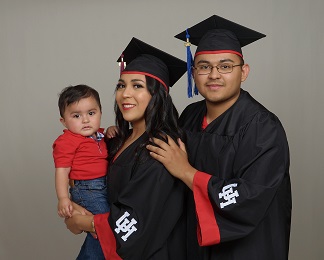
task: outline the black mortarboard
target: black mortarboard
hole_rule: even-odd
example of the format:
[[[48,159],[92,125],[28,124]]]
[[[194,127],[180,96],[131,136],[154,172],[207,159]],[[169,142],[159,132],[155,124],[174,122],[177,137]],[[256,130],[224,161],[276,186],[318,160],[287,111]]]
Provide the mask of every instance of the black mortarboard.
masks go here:
[[[195,56],[201,54],[224,53],[233,53],[243,57],[241,47],[249,44],[257,40],[266,36],[263,34],[238,24],[216,15],[214,15],[176,35],[175,38],[186,41],[187,53],[188,81],[188,96],[192,97],[191,68],[193,60],[190,49],[190,45],[193,44],[197,46]],[[194,92],[198,94],[196,87]]]
[[[196,52],[195,56],[201,53],[230,52],[236,53],[243,58],[242,52],[240,48],[266,36],[263,34],[238,24],[216,15],[213,15],[205,20],[189,28],[185,31],[175,36],[177,38],[186,41],[189,33],[189,42],[197,46],[198,46]]]
[[[125,69],[121,71],[121,74],[141,74],[149,76],[158,80],[166,89],[168,93],[170,87],[172,87],[180,78],[186,71],[187,67],[185,62],[144,42],[137,39],[133,37],[132,39],[117,61],[122,63],[122,65],[125,61],[127,65]]]

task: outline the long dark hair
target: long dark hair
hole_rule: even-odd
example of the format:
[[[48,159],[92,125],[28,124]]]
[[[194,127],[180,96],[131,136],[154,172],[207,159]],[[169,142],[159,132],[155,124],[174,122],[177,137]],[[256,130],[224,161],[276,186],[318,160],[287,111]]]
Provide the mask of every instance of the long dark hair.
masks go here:
[[[137,151],[144,147],[149,143],[149,138],[154,137],[165,140],[166,142],[166,135],[168,135],[177,142],[177,138],[183,138],[183,133],[178,124],[178,119],[179,115],[177,110],[173,103],[170,95],[166,91],[163,85],[158,81],[148,76],[145,76],[147,88],[152,97],[145,111],[144,115],[146,126],[146,132],[148,135],[148,139],[143,141],[138,147]],[[116,116],[115,123],[119,130],[119,135],[115,138],[113,147],[109,152],[109,158],[112,159],[130,135],[130,123],[124,119],[116,101],[115,102],[114,108]]]

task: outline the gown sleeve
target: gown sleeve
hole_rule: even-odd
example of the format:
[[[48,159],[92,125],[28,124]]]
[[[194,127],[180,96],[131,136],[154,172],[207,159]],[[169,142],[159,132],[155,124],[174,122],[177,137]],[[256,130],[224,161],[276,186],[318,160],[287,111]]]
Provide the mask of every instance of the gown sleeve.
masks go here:
[[[101,223],[98,231],[97,231],[100,242],[109,257],[115,246],[118,254],[122,259],[147,259],[158,252],[163,246],[165,250],[167,240],[183,212],[184,196],[184,185],[169,174],[162,164],[150,158],[147,162],[141,163],[127,184],[120,190],[117,200],[111,203],[111,209],[107,223],[107,218],[102,217],[99,223]],[[114,244],[108,241],[113,235],[115,238]],[[101,240],[104,235],[106,240]],[[105,230],[103,233],[99,230]]]
[[[267,113],[258,113],[251,122],[242,128],[233,138],[233,153],[225,155],[221,160],[225,163],[235,153],[232,167],[232,171],[225,174],[229,178],[222,178],[199,171],[195,174],[193,186],[193,190],[198,224],[197,231],[198,240],[200,245],[204,246],[216,244],[241,238],[246,236],[254,230],[266,215],[269,208],[274,198],[284,179],[288,175],[289,161],[289,151],[285,133],[280,122],[273,114]]]

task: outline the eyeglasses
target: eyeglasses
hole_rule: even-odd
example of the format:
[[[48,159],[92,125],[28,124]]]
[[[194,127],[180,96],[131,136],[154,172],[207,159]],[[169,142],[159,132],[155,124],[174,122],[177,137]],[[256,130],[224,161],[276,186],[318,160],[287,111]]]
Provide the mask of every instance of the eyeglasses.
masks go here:
[[[197,70],[197,74],[200,75],[207,75],[211,73],[213,68],[216,68],[219,73],[221,74],[225,74],[230,73],[232,72],[234,67],[241,66],[243,66],[243,64],[234,65],[230,64],[229,64],[223,63],[225,64],[220,64],[215,66],[207,65],[199,65],[196,67],[192,67]]]

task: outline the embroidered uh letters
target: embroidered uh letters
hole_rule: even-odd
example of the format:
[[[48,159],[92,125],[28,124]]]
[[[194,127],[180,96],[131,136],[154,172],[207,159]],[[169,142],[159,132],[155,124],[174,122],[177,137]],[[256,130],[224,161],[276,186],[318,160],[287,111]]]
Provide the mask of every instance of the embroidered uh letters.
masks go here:
[[[134,232],[138,229],[134,226],[137,222],[133,217],[130,222],[128,218],[127,217],[131,215],[126,211],[116,222],[116,224],[117,228],[115,228],[115,232],[118,234],[121,232],[126,234],[122,236],[121,237],[123,241],[127,241],[128,237]]]
[[[233,188],[236,187],[237,187],[237,183],[235,183],[227,185],[222,188],[222,193],[219,193],[219,197],[220,199],[222,198],[227,202],[222,202],[220,203],[220,207],[223,208],[231,204],[235,204],[236,202],[236,197],[239,197],[239,194],[237,190],[234,191]]]

